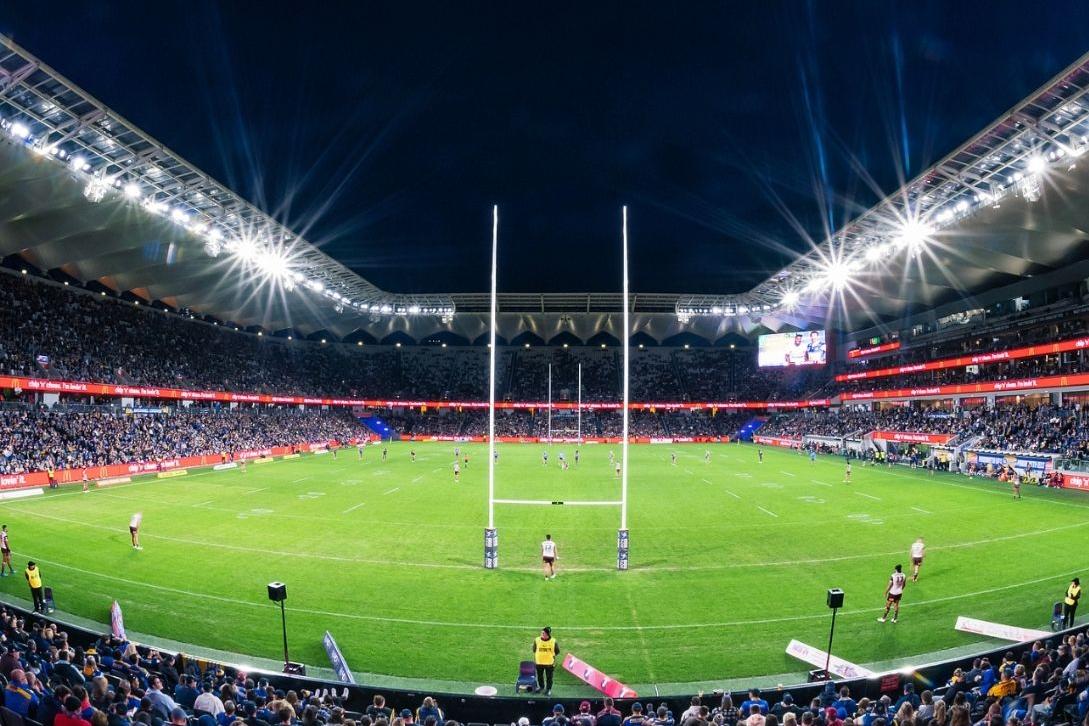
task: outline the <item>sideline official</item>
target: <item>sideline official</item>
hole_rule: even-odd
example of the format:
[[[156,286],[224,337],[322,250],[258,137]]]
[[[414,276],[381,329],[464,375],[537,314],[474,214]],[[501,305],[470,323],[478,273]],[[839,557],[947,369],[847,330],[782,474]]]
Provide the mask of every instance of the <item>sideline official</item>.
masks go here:
[[[536,674],[538,691],[550,695],[552,687],[555,663],[558,646],[556,641],[551,637],[551,627],[545,627],[534,641],[533,646],[534,659],[536,667]]]
[[[1071,582],[1067,589],[1063,603],[1063,615],[1064,629],[1074,627],[1075,614],[1081,594],[1080,578],[1074,578]]]
[[[29,561],[24,574],[31,591],[35,612],[45,613],[46,611],[41,574],[34,561]]]

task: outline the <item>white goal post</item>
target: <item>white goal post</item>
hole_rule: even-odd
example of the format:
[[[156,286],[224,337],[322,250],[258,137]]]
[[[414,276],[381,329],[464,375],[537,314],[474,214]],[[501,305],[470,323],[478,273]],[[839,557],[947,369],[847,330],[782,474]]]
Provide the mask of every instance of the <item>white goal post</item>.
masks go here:
[[[487,526],[484,533],[484,568],[498,570],[498,533],[495,521],[495,505],[528,506],[582,506],[601,507],[615,506],[620,508],[620,524],[617,536],[617,570],[628,570],[629,532],[627,525],[628,481],[630,334],[630,307],[629,303],[627,206],[622,207],[623,287],[623,331],[621,343],[623,348],[623,389],[621,459],[621,491],[619,500],[548,500],[495,498],[495,462],[496,456],[495,423],[496,348],[497,326],[497,259],[498,237],[498,205],[493,205],[489,355],[488,464],[488,493]],[[580,364],[578,370],[578,442],[582,443],[581,411],[582,405],[582,373]],[[551,364],[549,364],[548,443],[552,441],[551,420],[552,398]]]

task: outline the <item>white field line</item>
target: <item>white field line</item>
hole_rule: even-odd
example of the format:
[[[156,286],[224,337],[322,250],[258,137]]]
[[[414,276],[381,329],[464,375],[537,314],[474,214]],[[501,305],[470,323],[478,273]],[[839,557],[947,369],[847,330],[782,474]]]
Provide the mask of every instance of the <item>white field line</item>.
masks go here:
[[[419,475],[412,480],[412,483],[416,483],[423,479],[424,477],[423,475]]]
[[[911,509],[918,512],[925,514],[931,514],[933,513],[925,509],[918,507],[912,506]]]
[[[385,492],[384,491],[384,495],[388,495],[393,493],[399,491],[399,487],[395,487],[391,489]]]
[[[775,518],[777,518],[780,516],[773,512],[762,507],[758,506],[756,507],[761,510],[763,512]]]
[[[733,492],[729,490],[722,490],[726,493],[736,499],[740,500],[741,498],[740,496]]]
[[[705,478],[704,478],[700,480],[703,481],[701,482],[708,484],[712,484],[712,482]]]
[[[350,507],[342,512],[342,514],[346,514],[351,512],[363,506],[364,506],[365,502],[361,502],[357,504]]]
[[[833,485],[829,483],[817,480],[810,480],[811,483],[819,485],[828,487],[832,487]]]
[[[266,548],[227,544],[219,542],[141,532],[142,538],[224,550],[246,552],[288,557],[400,567],[417,567],[427,569],[450,569],[479,571],[480,567],[476,565],[441,563],[428,563],[342,556],[296,551],[279,551]],[[681,572],[711,570],[746,569],[758,567],[795,566],[887,557],[902,554],[902,550],[855,554],[832,557],[759,562],[733,562],[708,565],[670,566],[632,568],[631,572],[655,572],[672,571]],[[997,537],[938,546],[927,546],[931,551],[960,549],[1039,536],[1089,526],[1089,520],[1076,523]],[[29,516],[61,522],[78,527],[116,533],[125,528],[95,524],[84,521],[50,515],[9,505],[7,509]],[[565,568],[565,572],[615,572],[615,567],[589,567],[585,568]],[[538,567],[503,568],[512,571],[538,573]]]
[[[780,470],[780,473],[784,475],[792,477],[796,477],[796,474],[784,470]]]
[[[563,631],[647,631],[700,629],[730,627],[742,627],[764,624],[824,619],[823,613],[772,618],[719,622],[676,624],[613,626],[563,624],[559,626]],[[307,608],[295,607],[294,612],[330,617],[377,622],[386,622],[443,628],[456,627],[463,628],[532,631],[538,624],[502,624],[493,622],[469,623],[385,617],[380,616],[327,611]],[[50,566],[132,586],[247,607],[266,608],[260,601],[242,600],[192,591],[123,578],[110,574],[88,570],[36,557],[36,559]],[[973,592],[924,600],[911,603],[912,608],[945,602],[968,599],[1061,579],[1083,571],[1084,566],[1075,570]],[[866,615],[883,611],[882,606],[846,612],[845,616]],[[480,568],[473,566],[465,566],[475,570]]]

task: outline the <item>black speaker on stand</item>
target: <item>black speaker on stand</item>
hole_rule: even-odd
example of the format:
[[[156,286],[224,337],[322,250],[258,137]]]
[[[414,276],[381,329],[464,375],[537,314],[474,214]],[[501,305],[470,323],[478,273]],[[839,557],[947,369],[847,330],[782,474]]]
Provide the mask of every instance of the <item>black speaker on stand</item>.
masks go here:
[[[829,671],[836,615],[838,609],[842,607],[844,602],[844,591],[839,588],[832,588],[827,591],[827,605],[832,611],[832,616],[824,674],[825,680],[832,680],[832,675]]]
[[[291,662],[289,657],[287,633],[286,628],[286,616],[285,603],[287,596],[286,585],[281,582],[272,582],[267,585],[269,600],[280,603],[284,653],[284,666],[283,671],[285,674],[302,675],[306,674],[305,665]]]

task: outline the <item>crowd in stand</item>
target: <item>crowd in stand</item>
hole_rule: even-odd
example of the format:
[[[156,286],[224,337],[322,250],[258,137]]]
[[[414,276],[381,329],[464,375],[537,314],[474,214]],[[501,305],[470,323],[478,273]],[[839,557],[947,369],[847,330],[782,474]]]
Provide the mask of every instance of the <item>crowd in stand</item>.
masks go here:
[[[1078,404],[1067,406],[1006,404],[990,409],[980,407],[955,410],[894,407],[870,411],[846,408],[838,409],[816,409],[773,417],[760,430],[759,434],[795,438],[805,435],[836,437],[854,437],[877,430],[956,435],[963,442],[971,441],[973,448],[1031,453],[1053,453],[1072,458],[1089,458],[1089,429],[1085,427],[1084,410]]]
[[[163,653],[106,634],[86,648],[71,642],[66,632],[46,621],[27,622],[4,607],[0,611],[0,682],[4,687],[5,724],[16,718],[31,726],[460,726],[433,696],[395,704],[376,694],[366,709],[348,710],[344,692],[323,688],[316,692],[285,690],[267,678],[253,678],[244,673]],[[983,656],[953,671],[949,680],[918,692],[910,679],[896,694],[856,698],[848,686],[828,682],[820,694],[807,703],[796,703],[790,692],[777,692],[771,699],[754,688],[743,696],[692,697],[684,710],[665,701],[658,704],[634,702],[621,709],[607,697],[597,707],[585,699],[570,709],[558,702],[539,723],[550,726],[1009,726],[1083,723],[1089,710],[1089,638],[1077,631],[1006,654],[994,663]],[[539,719],[526,716],[517,720],[517,726],[528,726]]]
[[[71,411],[58,407],[55,411],[39,406],[7,406],[0,407],[0,475],[52,469],[66,469],[232,452],[328,441],[348,441],[362,436],[366,430],[347,412],[267,408],[186,411],[182,409],[156,413],[134,413],[115,407],[92,407]]]
[[[488,350],[482,347],[395,346],[355,345],[254,335],[177,314],[24,277],[0,274],[0,373],[19,376],[161,387],[398,400],[484,400],[487,396]],[[661,401],[761,399],[800,396],[822,381],[823,368],[792,375],[755,368],[755,351],[717,348],[685,350],[638,350],[632,358],[632,399]],[[617,401],[621,396],[619,355],[615,348],[506,348],[497,355],[497,396],[502,400],[547,401],[550,364],[553,401],[575,401],[579,398],[578,371],[582,366],[582,401]]]

